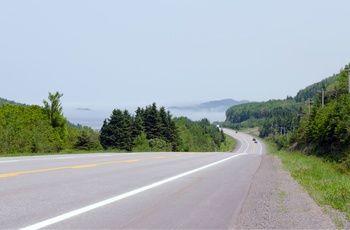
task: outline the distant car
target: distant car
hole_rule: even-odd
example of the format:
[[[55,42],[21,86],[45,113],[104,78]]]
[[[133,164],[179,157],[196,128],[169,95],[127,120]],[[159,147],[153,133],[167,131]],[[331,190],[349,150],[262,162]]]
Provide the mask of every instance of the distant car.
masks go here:
[[[254,141],[254,143],[259,143],[256,141]]]
[[[238,133],[238,131],[235,131],[235,133]]]
[[[256,139],[254,138],[253,137],[252,141],[256,142]]]

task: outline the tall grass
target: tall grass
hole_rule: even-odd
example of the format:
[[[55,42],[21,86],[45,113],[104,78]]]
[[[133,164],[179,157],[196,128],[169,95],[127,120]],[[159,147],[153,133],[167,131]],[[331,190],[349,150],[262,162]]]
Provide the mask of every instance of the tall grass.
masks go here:
[[[276,145],[272,143],[267,143],[270,154],[277,155],[281,160],[285,168],[290,171],[292,177],[298,181],[308,192],[315,202],[321,205],[329,205],[335,209],[339,210],[346,213],[348,219],[350,219],[350,176],[341,172],[334,163],[326,162],[319,158],[312,156],[307,156],[299,152],[291,152],[283,150],[277,150]]]

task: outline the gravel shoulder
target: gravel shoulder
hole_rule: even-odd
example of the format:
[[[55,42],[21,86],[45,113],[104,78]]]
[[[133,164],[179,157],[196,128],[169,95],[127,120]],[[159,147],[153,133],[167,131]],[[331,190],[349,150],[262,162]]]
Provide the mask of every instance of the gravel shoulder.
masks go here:
[[[282,168],[282,164],[280,160],[277,156],[263,155],[262,162],[253,179],[251,187],[240,214],[236,220],[234,227],[236,229],[337,229],[337,225],[332,220],[329,214],[325,213],[323,208],[319,207],[304,189],[291,177],[290,173]]]

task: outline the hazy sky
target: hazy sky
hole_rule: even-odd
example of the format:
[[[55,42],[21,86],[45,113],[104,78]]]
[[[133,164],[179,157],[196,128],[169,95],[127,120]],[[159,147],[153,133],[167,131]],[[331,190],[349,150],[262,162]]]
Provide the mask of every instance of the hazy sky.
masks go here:
[[[209,0],[67,0],[21,0],[0,0],[0,97],[24,103],[42,105],[42,100],[47,98],[48,92],[60,92],[64,94],[62,100],[63,106],[89,107],[93,109],[97,106],[110,106],[114,108],[129,106],[144,106],[155,102],[160,106],[188,104],[228,98],[239,100],[265,101],[271,99],[283,99],[288,95],[295,96],[298,90],[338,72],[346,64],[350,62],[350,0]]]

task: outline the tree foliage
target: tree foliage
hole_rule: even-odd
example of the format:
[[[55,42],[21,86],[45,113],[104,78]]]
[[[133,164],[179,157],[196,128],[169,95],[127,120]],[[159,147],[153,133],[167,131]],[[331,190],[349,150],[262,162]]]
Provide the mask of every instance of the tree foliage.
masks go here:
[[[50,122],[43,109],[38,106],[31,106],[11,105],[8,104],[0,106],[0,154],[25,153],[32,153],[53,152],[61,150],[63,147],[63,143],[59,135],[50,124]]]
[[[176,123],[179,128],[180,134],[180,140],[181,145],[179,147],[179,151],[192,152],[207,152],[218,151],[219,147],[220,147],[221,143],[225,141],[225,136],[222,131],[215,126],[210,124],[209,119],[203,119],[199,121],[192,121],[185,117],[181,117],[176,119]]]
[[[50,103],[46,102],[43,107],[36,105],[28,106],[16,103],[6,103],[0,106],[0,154],[4,154],[8,155],[22,153],[31,153],[33,154],[59,152],[65,149],[69,149],[73,148],[89,150],[96,149],[101,149],[99,142],[99,134],[95,132],[90,128],[86,127],[77,128],[66,125],[66,120],[63,116],[61,104],[59,100],[62,95],[58,93],[54,94],[49,94]]]
[[[348,92],[348,75],[346,71],[342,70],[336,75],[337,81],[330,85],[325,89],[329,92],[337,92],[335,94],[326,95],[327,100],[323,108],[320,103],[320,99],[313,105],[310,116],[306,116],[302,119],[300,127],[292,135],[289,144],[297,145],[298,148],[304,150],[305,153],[312,154],[328,159],[340,162],[349,162],[347,166],[350,169],[350,118],[350,98]],[[349,64],[344,68],[350,68]]]
[[[287,97],[287,100],[277,100],[259,103],[251,103],[232,107],[225,112],[227,117],[225,125],[231,127],[238,128],[252,126],[260,126],[260,136],[264,137],[268,137],[274,140],[280,148],[284,147],[292,149],[299,149],[308,154],[312,154],[330,160],[342,163],[349,172],[350,170],[350,97],[348,91],[348,72],[342,69],[339,73],[307,87],[299,92],[294,98]],[[304,101],[310,99],[314,102],[310,107],[310,113],[309,115],[308,106]],[[350,64],[347,64],[344,69],[350,69]]]
[[[177,147],[178,131],[174,121],[170,112],[166,112],[164,107],[158,109],[155,102],[151,106],[147,106],[145,109],[139,108],[136,110],[135,115],[131,115],[126,109],[124,112],[118,109],[113,110],[112,114],[109,119],[106,119],[101,129],[101,134],[100,139],[102,146],[106,149],[117,149],[131,151],[134,149],[140,149],[141,144],[141,149],[150,150],[175,151]],[[147,149],[145,146],[145,139],[147,139],[148,144]]]
[[[57,92],[54,94],[49,93],[48,100],[49,98],[49,102],[43,99],[44,109],[45,112],[49,118],[50,121],[53,128],[61,128],[65,127],[66,123],[66,120],[63,115],[62,111],[63,109],[60,100],[60,98],[64,95]]]
[[[286,130],[292,130],[296,125],[297,127],[299,121],[298,116],[298,112],[303,112],[300,111],[301,103],[296,102],[290,98],[285,99],[287,100],[272,100],[265,102],[257,102],[244,104],[232,107],[226,111],[226,119],[225,126],[227,126],[236,129],[245,128],[260,127],[261,138],[270,135],[268,134],[279,132],[282,127]]]
[[[72,142],[74,143],[74,148],[76,149],[90,151],[94,150],[98,150],[102,149],[102,147],[99,141],[99,134],[90,128],[85,126],[81,131],[79,129],[79,132],[77,136],[76,137],[76,141]]]
[[[21,104],[14,101],[9,100],[2,98],[0,98],[0,106],[4,104],[20,105],[24,105],[25,104]]]
[[[325,89],[329,86],[333,84],[336,82],[339,76],[338,75],[334,75],[332,76],[327,78],[319,82],[313,84],[309,86],[304,89],[300,90],[294,98],[294,100],[298,102],[302,102],[302,103],[310,99],[314,100],[315,99],[320,95],[320,90]]]
[[[111,117],[105,120],[101,130],[101,134],[100,138],[102,146],[106,149],[116,149],[130,151],[139,151],[143,152],[148,151],[216,151],[220,148],[221,143],[225,141],[225,136],[222,131],[210,124],[209,120],[203,119],[197,122],[193,122],[187,118],[173,118],[169,111],[166,111],[164,107],[158,109],[155,103],[145,108],[139,108],[135,111],[135,115],[130,115],[128,111],[113,110]]]

